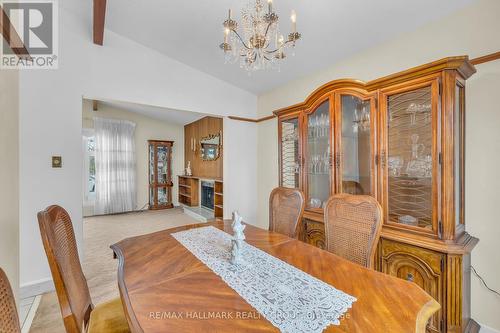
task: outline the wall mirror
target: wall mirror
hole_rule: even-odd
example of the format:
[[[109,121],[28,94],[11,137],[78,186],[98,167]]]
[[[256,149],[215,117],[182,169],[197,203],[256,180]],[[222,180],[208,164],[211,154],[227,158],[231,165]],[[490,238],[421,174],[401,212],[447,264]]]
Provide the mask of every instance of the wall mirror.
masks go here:
[[[221,134],[220,132],[214,135],[210,135],[201,139],[200,142],[201,150],[200,148],[202,160],[208,161],[212,161],[217,159],[220,155],[221,143]]]

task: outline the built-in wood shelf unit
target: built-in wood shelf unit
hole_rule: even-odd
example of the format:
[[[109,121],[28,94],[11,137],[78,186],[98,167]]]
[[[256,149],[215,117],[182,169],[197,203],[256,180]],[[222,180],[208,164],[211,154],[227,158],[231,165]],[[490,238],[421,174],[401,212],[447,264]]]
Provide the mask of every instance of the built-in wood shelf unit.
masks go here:
[[[214,214],[215,218],[223,218],[223,182],[218,180],[215,180],[214,187]]]
[[[199,179],[194,177],[186,176],[178,176],[179,183],[178,192],[178,197],[179,203],[183,204],[187,206],[199,206]]]

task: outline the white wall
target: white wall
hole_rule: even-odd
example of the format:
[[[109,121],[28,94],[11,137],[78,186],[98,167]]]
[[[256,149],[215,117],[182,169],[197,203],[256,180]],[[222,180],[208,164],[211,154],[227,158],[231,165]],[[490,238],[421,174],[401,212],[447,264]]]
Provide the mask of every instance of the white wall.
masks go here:
[[[467,81],[466,106],[467,110],[466,123],[466,173],[465,196],[466,204],[465,208],[467,231],[481,240],[472,253],[472,264],[492,288],[500,292],[500,258],[498,244],[498,238],[500,234],[500,224],[498,218],[498,213],[500,180],[498,173],[500,162],[500,107],[498,100],[500,89],[500,60],[476,66],[479,71]],[[490,327],[500,331],[500,297],[486,290],[475,276],[472,276],[472,314],[474,319]]]
[[[141,114],[128,111],[100,103],[97,112],[93,110],[92,101],[85,99],[83,101],[83,128],[93,128],[93,117],[100,117],[113,119],[128,120],[136,124],[134,136],[135,140],[137,193],[136,194],[138,209],[149,203],[149,151],[148,140],[161,140],[174,141],[172,152],[172,178],[174,185],[172,189],[172,197],[174,205],[178,205],[178,178],[176,176],[183,173],[184,158],[184,125],[168,122],[145,116]]]
[[[18,124],[19,112],[19,75],[18,71],[12,70],[0,70],[0,154],[1,158],[0,169],[0,266],[5,272],[9,280],[16,298],[18,297],[19,279],[19,177],[19,128]],[[19,302],[15,303],[19,306]]]
[[[301,102],[319,86],[334,79],[345,78],[354,78],[367,81],[448,56],[465,54],[474,57],[500,51],[500,21],[497,16],[500,11],[500,0],[482,0],[449,16],[358,54],[317,73],[292,82],[266,94],[259,96],[258,105],[259,117],[266,116],[276,109]],[[466,222],[469,233],[481,239],[472,256],[472,263],[495,290],[500,290],[500,256],[498,256],[498,238],[500,234],[500,226],[496,209],[500,179],[497,175],[497,167],[500,162],[498,151],[500,146],[500,106],[497,95],[500,90],[500,60],[493,63],[477,66],[478,72],[467,83],[467,110],[466,201]],[[278,153],[276,120],[259,124],[258,133],[258,221],[266,227],[268,207],[268,197],[271,189],[278,184],[278,165],[276,159]],[[500,329],[500,298],[485,290],[479,283],[477,279],[472,277],[472,315],[474,319],[493,328]]]
[[[51,204],[60,204],[68,210],[72,217],[78,244],[82,247],[82,156],[81,152],[82,96],[132,102],[217,115],[236,115],[247,117],[256,117],[256,96],[166,57],[139,44],[106,30],[104,48],[91,43],[91,1],[87,11],[75,16],[61,7],[59,13],[59,56],[60,64],[58,70],[23,71],[20,75],[20,226],[21,286],[27,291],[50,281],[50,273],[43,249],[36,220],[36,212]],[[256,155],[247,154],[239,156],[239,150],[229,150],[224,159],[237,159],[256,169]],[[225,185],[239,187],[246,185],[245,180],[232,174],[224,175]],[[60,169],[51,169],[50,155],[62,155],[64,166]],[[256,196],[255,192],[246,191],[240,194],[241,198],[248,197],[251,202]],[[230,130],[225,139],[231,141],[231,135],[240,135]],[[248,128],[251,137],[255,135],[256,128]]]
[[[244,221],[250,224],[259,225],[256,212],[257,208],[256,194],[257,190],[257,123],[237,121],[226,118],[224,118],[223,125],[223,138],[224,144],[223,149],[224,159],[223,163],[224,185],[224,218],[231,218],[231,214],[234,210],[238,210]],[[226,183],[226,179],[234,180]],[[239,185],[235,186],[235,180]]]

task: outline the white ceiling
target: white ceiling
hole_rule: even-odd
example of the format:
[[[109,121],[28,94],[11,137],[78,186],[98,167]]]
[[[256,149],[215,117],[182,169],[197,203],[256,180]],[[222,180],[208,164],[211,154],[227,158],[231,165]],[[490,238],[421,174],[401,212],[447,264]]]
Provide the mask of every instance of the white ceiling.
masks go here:
[[[193,122],[208,115],[189,111],[185,111],[153,106],[138,104],[127,102],[105,100],[103,101],[99,101],[99,103],[115,108],[120,109],[131,112],[141,114],[148,117],[167,122],[180,125],[185,125]]]
[[[224,64],[224,54],[219,48],[223,35],[222,23],[226,17],[228,8],[231,8],[239,21],[241,8],[246,4],[248,0],[108,0],[106,20],[106,28],[151,48],[188,65],[256,94],[265,92],[292,80],[327,67],[362,50],[392,38],[404,32],[414,30],[428,22],[443,17],[476,0],[273,0],[275,10],[281,18],[280,29],[286,34],[290,29],[290,13],[293,8],[297,13],[297,27],[302,36],[296,48],[294,57],[289,56],[284,62],[280,71],[272,70],[254,72],[250,75],[237,64]]]

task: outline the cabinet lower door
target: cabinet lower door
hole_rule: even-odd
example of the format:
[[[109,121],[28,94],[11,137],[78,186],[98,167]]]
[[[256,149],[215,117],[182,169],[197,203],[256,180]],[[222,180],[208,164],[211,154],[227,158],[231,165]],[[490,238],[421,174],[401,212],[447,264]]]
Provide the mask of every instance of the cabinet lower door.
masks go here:
[[[314,221],[308,219],[304,219],[302,223],[303,223],[302,231],[300,235],[300,239],[305,242],[309,244],[313,245],[324,250],[325,246],[325,238],[324,223]]]
[[[162,186],[150,186],[150,209],[154,209],[171,208],[173,207],[171,189],[171,185],[166,185]]]
[[[385,273],[394,276],[416,283],[439,303],[443,305],[443,270],[442,263],[445,258],[444,254],[413,246],[388,240],[382,239],[380,244],[381,248],[381,270]],[[441,309],[433,315],[428,324],[427,329],[428,332],[444,332],[444,323]]]

